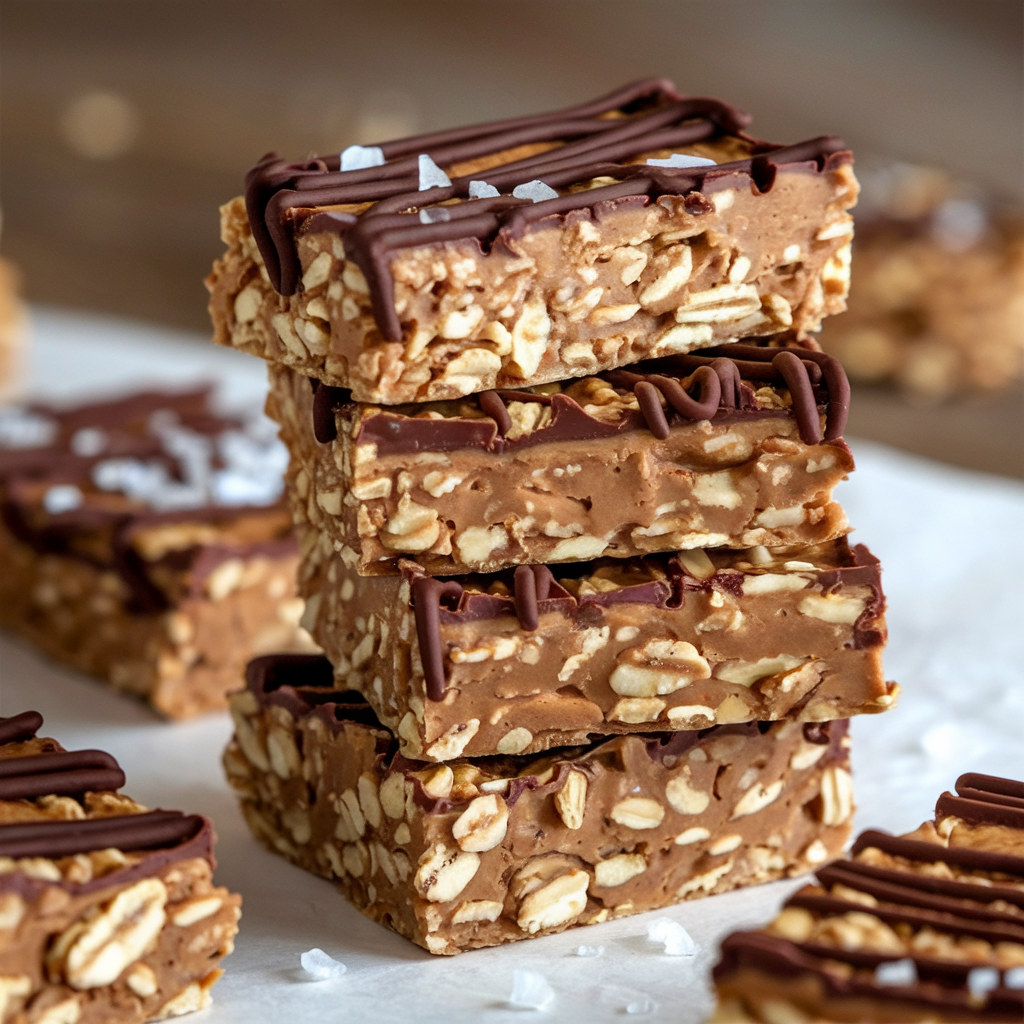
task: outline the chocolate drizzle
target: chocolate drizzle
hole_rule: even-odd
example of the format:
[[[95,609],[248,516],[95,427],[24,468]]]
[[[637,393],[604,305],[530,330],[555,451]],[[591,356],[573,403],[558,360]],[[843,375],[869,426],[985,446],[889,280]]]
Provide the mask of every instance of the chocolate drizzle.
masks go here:
[[[109,848],[125,851],[164,850],[179,847],[181,856],[202,856],[212,860],[213,829],[204,817],[173,811],[152,812],[96,817],[18,821],[0,824],[0,858],[44,857],[52,859]],[[29,800],[42,796],[79,797],[85,792],[114,791],[124,784],[124,774],[111,754],[96,750],[70,751],[46,749],[57,745],[52,740],[44,740],[42,753],[0,757],[0,801]],[[0,747],[32,739],[44,721],[38,712],[30,711],[0,721]],[[139,870],[152,871],[157,865],[151,860],[83,884],[60,882],[63,887],[78,891],[121,883]],[[0,889],[32,889],[54,883],[27,877],[16,871],[0,874]]]
[[[125,777],[116,760],[105,752],[95,750],[73,751],[61,751],[30,756],[0,759],[0,800],[29,799],[50,794],[74,796],[90,791],[116,790],[124,785]]]
[[[528,631],[535,631],[539,624],[539,603],[547,600],[552,586],[555,582],[553,575],[548,567],[543,565],[520,565],[515,569],[513,594],[516,612],[521,628]]]
[[[848,418],[850,389],[843,367],[834,357],[797,345],[782,347],[770,344],[734,344],[643,363],[632,368],[605,371],[597,375],[622,393],[633,392],[641,410],[627,410],[615,424],[591,416],[572,398],[563,392],[552,395],[507,389],[485,392],[476,397],[481,411],[490,418],[422,417],[394,410],[383,410],[363,420],[355,443],[376,445],[379,456],[478,448],[497,454],[544,443],[599,439],[645,428],[664,441],[675,424],[696,421],[727,422],[734,419],[786,415],[783,409],[759,409],[745,380],[781,385],[788,389],[801,438],[807,444],[832,443],[840,439]],[[511,439],[507,436],[512,424],[506,402],[534,402],[549,405],[553,411],[546,426]],[[325,389],[346,396],[344,389],[327,389],[320,384],[314,394],[314,433],[320,442],[330,440],[317,410],[318,397]],[[823,405],[826,419],[824,432],[819,422]],[[334,430],[333,412],[328,422]]]
[[[440,601],[447,596],[458,600],[463,594],[463,587],[454,580],[441,581],[422,576],[414,582],[412,589],[416,627],[428,698],[437,702],[443,699],[446,687],[443,652],[440,634]]]
[[[502,398],[497,392],[492,390],[483,392],[479,395],[478,401],[481,410],[495,420],[499,435],[506,436],[512,426],[512,419]]]
[[[537,630],[542,612],[557,612],[571,619],[590,621],[600,616],[602,608],[619,603],[644,604],[656,607],[681,608],[689,591],[718,589],[737,593],[745,575],[731,568],[722,568],[705,581],[690,576],[675,555],[656,554],[634,559],[604,559],[558,566],[564,577],[592,574],[600,566],[613,565],[627,573],[634,570],[648,578],[596,593],[573,596],[544,565],[522,565],[496,574],[463,576],[458,579],[486,587],[497,579],[506,585],[509,595],[474,591],[452,578],[438,579],[421,575],[419,566],[406,562],[405,572],[410,580],[418,642],[429,699],[442,700],[446,691],[445,654],[441,634],[442,622],[454,624],[515,615],[523,631]],[[884,633],[875,626],[884,605],[878,560],[861,544],[851,550],[843,541],[835,542],[840,565],[818,570],[815,577],[825,593],[844,585],[869,586],[873,595],[854,627],[854,645],[859,649],[884,644]]]
[[[178,845],[192,838],[202,829],[205,819],[198,815],[186,815],[176,811],[156,811],[148,813],[78,820],[41,821],[0,825],[0,855],[14,858],[39,856],[53,859],[112,847],[126,851],[150,849]]]
[[[0,745],[27,740],[34,737],[43,723],[43,718],[41,714],[35,711],[27,711],[11,717],[0,719]]]
[[[794,942],[772,934],[740,932],[723,941],[721,960],[713,972],[720,983],[744,966],[777,976],[815,975],[829,998],[863,997],[944,1011],[941,1019],[972,1020],[1019,1020],[1024,1012],[1024,992],[1000,986],[979,998],[969,994],[969,971],[991,963],[977,960],[972,949],[958,960],[919,953],[911,937],[921,931],[1024,947],[1024,857],[982,848],[956,846],[870,831],[862,833],[851,849],[853,859],[833,862],[815,872],[820,888],[806,887],[788,900],[785,906],[803,908],[819,918],[867,913],[901,931],[908,948],[902,955],[810,941]],[[937,821],[951,813],[970,823],[1012,827],[1024,810],[1024,782],[968,773],[956,781],[957,796],[943,794],[936,808]],[[905,957],[914,960],[918,981],[896,988],[879,985],[869,973],[880,964]],[[899,860],[887,867],[861,855],[874,849]],[[847,963],[858,972],[848,976],[829,969],[829,962]],[[923,866],[945,863],[952,871],[914,870],[899,861]],[[871,898],[869,906],[856,898],[856,892]]]
[[[638,81],[590,103],[558,111],[381,143],[385,165],[341,172],[338,156],[316,157],[291,163],[270,152],[246,176],[245,200],[249,222],[273,287],[282,295],[291,295],[300,287],[300,269],[294,233],[303,224],[307,231],[335,231],[343,236],[347,256],[361,268],[369,284],[375,318],[385,340],[401,341],[402,329],[394,303],[390,258],[395,249],[472,238],[481,249],[512,245],[515,238],[539,223],[581,209],[597,215],[623,201],[645,203],[664,195],[682,196],[689,212],[700,214],[713,208],[704,194],[741,178],[762,193],[771,189],[780,166],[821,173],[851,160],[842,140],[826,136],[786,148],[759,142],[742,133],[750,117],[714,98],[683,98],[666,79]],[[713,140],[732,135],[748,145],[749,158],[711,166],[672,168],[628,162],[644,154]],[[542,143],[542,152],[453,178],[448,186],[419,189],[418,156],[426,153],[439,167],[448,168]],[[510,192],[519,184],[538,178],[554,189],[570,189],[598,178],[613,178],[615,183],[574,191],[537,203],[506,196],[468,200],[471,180],[485,180],[500,191]],[[448,219],[423,224],[417,212],[425,207],[458,199],[464,201],[443,207]],[[323,209],[330,206],[372,203],[359,214]]]
[[[724,364],[727,360],[715,360],[710,365],[698,367],[691,376],[691,385],[699,388],[700,399],[695,399],[685,390],[680,381],[660,374],[639,374],[624,370],[617,370],[607,374],[610,382],[631,385],[646,424],[654,436],[660,440],[668,439],[670,427],[661,403],[662,396],[684,420],[710,420],[718,410],[723,398],[723,388],[716,364]]]

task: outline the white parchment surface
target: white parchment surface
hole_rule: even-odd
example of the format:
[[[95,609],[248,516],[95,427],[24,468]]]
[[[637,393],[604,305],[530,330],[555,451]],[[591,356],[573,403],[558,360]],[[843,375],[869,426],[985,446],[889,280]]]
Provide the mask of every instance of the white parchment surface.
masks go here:
[[[561,1024],[626,1019],[696,1024],[711,1005],[707,978],[719,938],[728,930],[765,922],[797,882],[779,883],[686,904],[670,910],[452,958],[435,958],[359,915],[331,886],[272,855],[251,839],[220,771],[219,756],[231,730],[226,714],[177,725],[160,721],[141,705],[49,663],[15,641],[0,639],[0,715],[38,708],[47,719],[44,731],[70,748],[102,748],[115,754],[129,776],[125,791],[150,807],[179,808],[212,816],[219,834],[217,880],[244,895],[242,929],[211,1009],[192,1018],[198,1023],[281,1024],[285,1021],[443,1022],[556,1020]],[[900,707],[887,715],[857,718],[853,723],[857,826],[908,831],[930,815],[936,797],[968,769],[1024,778],[1024,485],[967,473],[852,440],[859,470],[839,492],[857,533],[883,561],[891,637],[886,673],[904,687]],[[129,386],[220,380],[228,405],[261,403],[265,377],[261,362],[150,327],[36,308],[31,390],[34,396],[68,400],[101,395]],[[545,1012],[514,1008],[507,1003],[515,969],[539,970],[556,990],[555,1003]],[[645,938],[653,916],[668,916],[684,925],[702,948],[694,958],[666,956]],[[298,955],[318,946],[349,968],[343,977],[324,982],[307,982]],[[599,956],[576,956],[580,944],[604,947]]]

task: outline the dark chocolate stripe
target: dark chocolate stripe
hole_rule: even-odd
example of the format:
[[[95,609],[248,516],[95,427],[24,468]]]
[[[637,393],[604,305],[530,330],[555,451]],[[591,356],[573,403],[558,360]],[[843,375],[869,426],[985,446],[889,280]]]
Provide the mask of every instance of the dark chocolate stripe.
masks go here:
[[[819,361],[820,354],[800,348],[730,344],[722,348],[638,364],[635,368],[610,370],[596,375],[621,390],[635,392],[641,412],[627,411],[616,424],[595,419],[567,394],[548,395],[507,389],[482,393],[478,398],[480,409],[498,425],[495,431],[485,419],[459,418],[430,419],[382,411],[362,422],[356,443],[376,443],[379,454],[402,454],[424,450],[443,451],[477,447],[497,454],[523,447],[557,441],[591,440],[645,427],[664,440],[671,426],[658,392],[682,420],[727,419],[738,410],[748,417],[787,415],[781,410],[753,408],[752,392],[741,381],[745,379],[789,385],[773,361],[780,352],[792,353],[800,368],[791,362],[789,371],[802,395],[799,415],[794,394],[794,413],[806,444],[838,440],[845,426],[849,407],[849,384],[841,365],[831,357]],[[539,402],[553,406],[549,425],[513,440],[505,436],[511,424],[504,402]],[[826,392],[826,427],[822,435],[816,389],[823,384]],[[681,382],[688,377],[699,387],[699,399],[688,394]],[[730,349],[743,349],[743,358],[734,357]],[[314,434],[318,430],[314,397]]]
[[[125,776],[113,756],[101,751],[87,750],[74,752],[56,752],[26,757],[0,760],[0,799],[8,800],[33,798],[46,795],[76,795],[89,791],[118,790],[125,782]]]
[[[1007,923],[991,922],[984,924],[957,913],[891,905],[866,907],[863,903],[822,895],[817,895],[800,892],[789,898],[784,906],[799,907],[824,916],[837,916],[849,913],[867,913],[891,925],[907,924],[916,929],[928,927],[951,934],[976,937],[993,943],[1003,941],[1024,944],[1024,920],[1018,925]]]
[[[0,745],[28,740],[34,737],[43,724],[43,717],[38,711],[28,711],[0,720]]]
[[[979,871],[1018,876],[1024,879],[1024,858],[967,847],[948,847],[935,843],[898,837],[876,830],[867,830],[860,835],[850,851],[854,858],[866,849],[875,848],[891,855],[925,863],[943,863],[971,871]]]
[[[963,792],[964,788],[976,791],[1016,798],[1024,801],[1024,782],[989,775],[974,773],[965,773],[958,778],[955,787],[957,792],[961,795],[967,795]]]
[[[0,779],[49,773],[59,773],[79,769],[97,768],[106,769],[119,769],[119,764],[113,756],[103,751],[95,750],[83,750],[81,751],[59,751],[17,758],[0,759]]]
[[[180,812],[156,811],[143,814],[81,820],[31,822],[0,825],[0,855],[14,858],[38,856],[53,859],[112,847],[125,851],[159,848],[178,844],[191,838],[203,827],[204,819],[197,815],[185,815]]]
[[[931,885],[915,885],[915,881],[923,877],[909,872],[889,872],[890,878],[880,878],[868,867],[838,861],[816,872],[819,883],[828,888],[840,884],[872,896],[887,905],[892,904],[952,914],[965,918],[985,921],[1015,923],[1024,927],[1024,916],[985,907],[973,906],[964,901],[980,901],[986,890],[984,885],[959,884],[945,879],[926,879]],[[991,902],[1001,898],[999,892],[988,891],[988,898],[983,902]]]
[[[443,652],[440,633],[440,602],[444,597],[461,598],[464,588],[454,580],[441,581],[430,578],[421,577],[412,584],[414,611],[420,654],[426,685],[427,695],[431,700],[440,701],[444,697],[446,686]]]
[[[722,987],[731,976],[745,968],[761,972],[772,978],[795,978],[810,974],[819,980],[825,999],[856,999],[860,1013],[871,1012],[864,1004],[866,1000],[875,1000],[886,1006],[906,1006],[908,1020],[1005,1021],[1020,1020],[1024,1009],[1024,992],[1002,988],[989,992],[984,1004],[975,1003],[963,983],[970,969],[980,965],[976,963],[965,964],[963,975],[954,963],[947,972],[942,963],[915,956],[913,960],[923,966],[922,976],[930,980],[911,986],[880,986],[862,975],[843,977],[827,966],[829,960],[851,963],[855,967],[872,968],[895,957],[807,944],[796,944],[780,937],[757,932],[736,932],[723,939],[720,960],[713,970],[713,978]]]
[[[493,419],[497,425],[499,435],[506,436],[512,426],[512,419],[502,398],[496,391],[490,390],[480,393],[478,400],[481,411]]]
[[[537,630],[539,623],[539,603],[547,599],[555,580],[548,566],[534,564],[518,566],[514,572],[513,585],[513,595],[517,615],[521,628],[530,631]]]
[[[273,286],[282,294],[292,294],[299,285],[299,262],[293,235],[295,211],[356,203],[376,204],[356,217],[316,218],[315,229],[341,231],[349,258],[360,266],[368,280],[375,317],[385,340],[401,340],[401,327],[394,305],[389,255],[397,248],[464,238],[487,244],[500,232],[513,238],[539,220],[578,209],[593,208],[630,196],[682,195],[694,212],[706,212],[712,205],[696,191],[709,183],[743,174],[763,192],[772,188],[779,164],[805,166],[818,172],[850,159],[841,140],[825,136],[790,148],[752,142],[752,158],[714,166],[682,169],[623,163],[643,153],[680,147],[740,131],[750,119],[721,101],[681,97],[665,79],[634,83],[604,98],[580,107],[381,144],[387,163],[380,167],[341,172],[338,157],[316,158],[293,164],[269,153],[246,176],[246,206],[250,224]],[[508,198],[473,200],[448,208],[450,220],[423,225],[411,210],[468,196],[469,181],[481,178],[501,190],[535,178],[560,189],[604,176],[619,179],[614,185],[572,193],[535,204]],[[555,142],[562,145],[474,174],[452,177],[450,185],[418,191],[418,153],[427,153],[442,168],[509,151],[524,145]],[[616,118],[600,117],[614,110],[626,116]]]
[[[1013,829],[1024,830],[1024,808],[996,803],[988,799],[981,800],[967,799],[944,792],[938,799],[935,812],[936,820],[951,816],[957,817],[971,824],[980,825],[997,825]]]

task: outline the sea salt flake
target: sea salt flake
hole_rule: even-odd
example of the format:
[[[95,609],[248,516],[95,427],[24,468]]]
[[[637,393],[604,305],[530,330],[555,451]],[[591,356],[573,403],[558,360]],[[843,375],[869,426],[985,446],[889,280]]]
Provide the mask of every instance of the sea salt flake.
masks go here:
[[[633,1015],[643,1015],[651,1013],[655,1011],[659,1008],[659,1004],[646,996],[644,996],[628,1003],[625,1008],[625,1013]]]
[[[604,946],[592,946],[580,945],[574,954],[579,957],[594,957],[601,956],[604,952]]]
[[[513,197],[521,199],[528,199],[535,203],[560,197],[558,192],[539,179],[533,180],[516,186],[512,192]]]
[[[324,981],[340,977],[348,970],[344,964],[334,959],[319,948],[314,948],[301,954],[300,959],[301,966],[307,973],[312,981]]]
[[[694,956],[699,951],[699,947],[682,925],[668,917],[656,919],[647,926],[647,937],[649,942],[664,944],[664,954],[671,956]]]
[[[495,187],[482,180],[471,180],[469,186],[469,198],[473,199],[486,198],[493,198],[501,196],[499,190]]]
[[[965,251],[976,245],[987,229],[988,219],[985,209],[977,202],[967,199],[951,199],[941,204],[932,215],[931,234],[938,244],[949,251],[956,253]]]
[[[967,978],[968,989],[972,997],[976,999],[982,998],[988,993],[999,986],[999,972],[996,968],[988,967],[977,967],[970,971]]]
[[[434,207],[425,209],[419,210],[419,219],[422,224],[430,224],[449,221],[451,217],[449,210],[444,207]]]
[[[513,975],[513,984],[511,993],[508,1001],[513,1006],[526,1009],[541,1010],[546,1010],[552,1005],[555,999],[555,992],[544,976],[539,972],[528,970],[514,970]]]
[[[702,157],[678,153],[673,153],[667,158],[650,158],[645,162],[649,165],[670,168],[687,168],[713,166],[717,165],[714,160]]]
[[[910,957],[899,960],[881,963],[875,968],[875,983],[880,986],[893,987],[903,987],[916,985],[918,978],[915,962]]]
[[[445,187],[450,186],[451,182],[449,178],[441,168],[426,154],[419,154],[418,159],[419,181],[419,190],[423,191],[435,187]]]
[[[83,496],[81,490],[76,485],[57,485],[48,488],[43,497],[42,504],[46,512],[52,515],[57,515],[79,508],[83,502]]]
[[[368,146],[352,145],[343,150],[340,156],[340,170],[344,172],[380,166],[386,163],[382,148],[375,146]]]
[[[73,453],[81,457],[95,457],[104,451],[108,442],[108,437],[105,431],[97,427],[83,427],[74,433],[70,442],[70,446]]]
[[[58,426],[56,422],[44,416],[22,409],[13,408],[0,410],[0,448],[23,449],[45,447],[53,443],[58,433]]]
[[[1012,989],[1024,989],[1024,966],[1018,966],[1005,971],[1003,975],[1003,983],[1005,987]]]

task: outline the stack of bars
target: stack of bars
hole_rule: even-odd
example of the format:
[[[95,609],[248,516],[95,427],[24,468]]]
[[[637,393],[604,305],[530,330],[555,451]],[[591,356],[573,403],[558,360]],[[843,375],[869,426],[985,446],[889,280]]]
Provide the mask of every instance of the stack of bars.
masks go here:
[[[683,98],[665,81],[645,81],[575,109],[413,138],[291,164],[271,153],[248,174],[246,197],[224,207],[225,254],[209,280],[217,340],[267,359],[271,386],[268,408],[291,454],[287,485],[300,534],[304,623],[327,657],[266,657],[250,665],[247,688],[232,700],[237,733],[224,762],[252,829],[265,844],[312,871],[335,879],[358,908],[433,952],[447,954],[583,925],[806,871],[841,852],[852,816],[847,717],[891,708],[898,689],[882,676],[883,601],[876,558],[847,542],[848,523],[831,490],[854,466],[842,437],[849,392],[841,366],[808,339],[824,315],[843,309],[856,184],[843,142],[829,136],[782,149],[746,135],[747,116],[717,100]]]

